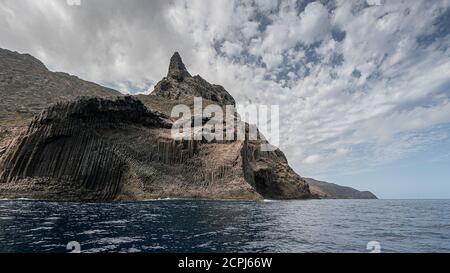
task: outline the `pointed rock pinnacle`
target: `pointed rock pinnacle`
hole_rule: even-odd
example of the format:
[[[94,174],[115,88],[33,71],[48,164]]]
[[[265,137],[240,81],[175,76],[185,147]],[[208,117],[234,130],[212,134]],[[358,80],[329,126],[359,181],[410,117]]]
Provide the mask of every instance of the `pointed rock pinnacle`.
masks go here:
[[[169,69],[167,77],[177,79],[178,81],[182,81],[187,77],[191,77],[185,66],[179,53],[175,52],[170,61]]]

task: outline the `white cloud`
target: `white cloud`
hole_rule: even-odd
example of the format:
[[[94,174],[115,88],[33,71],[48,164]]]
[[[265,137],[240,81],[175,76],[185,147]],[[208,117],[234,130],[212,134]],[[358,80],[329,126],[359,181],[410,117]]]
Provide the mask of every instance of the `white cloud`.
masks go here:
[[[233,57],[241,53],[242,47],[238,44],[233,43],[226,41],[225,41],[222,46],[222,51],[229,56]]]
[[[183,1],[146,1],[142,0],[120,1],[95,0],[83,1],[81,6],[68,6],[65,1],[3,0],[0,5],[0,47],[31,53],[45,62],[51,69],[70,72],[86,79],[110,85],[127,92],[146,91],[165,75],[169,58],[174,51],[180,51],[187,66],[193,74],[199,74],[211,82],[221,84],[241,103],[279,104],[281,111],[281,145],[294,167],[302,173],[313,175],[326,170],[341,172],[382,164],[405,157],[447,137],[448,127],[441,125],[450,123],[450,75],[445,71],[450,71],[450,38],[447,17],[439,17],[449,12],[450,1],[382,1],[381,5],[364,6],[362,1],[331,0],[328,4],[313,3],[298,5],[301,1]]]
[[[316,154],[312,155],[311,155],[305,158],[302,162],[305,164],[316,164],[320,162],[322,158],[321,157],[320,155]]]
[[[315,2],[308,4],[302,14],[300,14],[300,29],[299,33],[301,41],[302,41],[306,44],[310,44],[321,41],[328,35],[329,35],[330,27],[328,10],[324,6],[318,2]]]

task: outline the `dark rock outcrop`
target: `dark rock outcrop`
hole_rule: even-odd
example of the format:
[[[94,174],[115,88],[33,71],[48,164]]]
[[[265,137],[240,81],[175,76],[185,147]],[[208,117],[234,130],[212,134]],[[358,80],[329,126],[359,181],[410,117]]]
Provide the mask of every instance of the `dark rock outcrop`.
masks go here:
[[[74,76],[64,73],[49,71],[43,63],[29,54],[22,54],[0,48],[0,156],[2,155],[13,138],[18,135],[20,131],[25,130],[35,115],[55,103],[71,100],[75,99],[80,96],[91,96],[107,98],[111,98],[122,95],[117,91],[103,87],[94,83],[84,81]]]
[[[312,192],[317,195],[321,198],[328,199],[377,199],[377,197],[372,193],[368,191],[359,191],[355,189],[350,187],[346,187],[331,183],[320,181],[310,178],[304,178],[309,183],[311,191]]]
[[[256,190],[259,193],[267,199],[306,199],[314,197],[310,192],[309,187],[305,180],[295,173],[289,165],[285,155],[278,149],[274,151],[261,151],[261,141],[245,141],[242,151],[244,174],[246,179]]]
[[[180,82],[184,80],[186,78],[191,76],[187,70],[178,52],[175,52],[170,61],[168,74],[166,78],[171,78],[176,80]]]
[[[209,84],[198,76],[191,77],[177,53],[171,61],[168,77],[160,82],[151,96],[108,98],[83,98],[54,105],[37,115],[26,129],[7,137],[8,143],[0,153],[0,198],[30,198],[52,200],[140,200],[171,197],[176,198],[230,199],[255,200],[266,198],[277,199],[301,199],[314,197],[310,192],[308,184],[290,168],[284,154],[279,150],[271,152],[262,152],[260,146],[268,142],[262,139],[251,141],[247,139],[230,141],[180,140],[173,139],[171,133],[172,121],[168,117],[171,105],[181,103],[191,105],[194,96],[203,96],[208,103],[216,103],[221,105],[234,104],[234,99],[221,87]],[[166,88],[160,89],[166,83],[170,85]]]
[[[117,154],[120,149],[113,140],[103,137],[113,130],[119,131],[128,130],[133,126],[142,126],[148,128],[164,128],[170,125],[159,115],[148,111],[139,100],[129,97],[123,97],[112,100],[107,100],[95,98],[83,98],[74,102],[62,103],[57,104],[44,111],[33,120],[28,129],[18,137],[17,141],[6,154],[0,166],[1,172],[0,179],[3,183],[2,188],[6,195],[15,197],[26,196],[35,198],[73,200],[109,200],[116,197],[120,189],[122,180],[127,167],[123,159]]]
[[[159,96],[170,99],[175,100],[185,99],[193,96],[200,97],[221,105],[235,105],[235,99],[221,86],[211,84],[198,75],[192,77],[186,69],[179,54],[175,53],[171,58],[168,75],[156,85],[155,89],[152,93],[152,95]]]

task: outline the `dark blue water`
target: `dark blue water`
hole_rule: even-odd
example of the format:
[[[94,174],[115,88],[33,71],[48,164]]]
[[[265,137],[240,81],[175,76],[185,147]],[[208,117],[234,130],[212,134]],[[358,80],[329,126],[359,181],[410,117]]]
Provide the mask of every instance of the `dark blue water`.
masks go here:
[[[309,201],[251,202],[174,201],[157,201],[134,203],[106,203],[102,204],[82,203],[60,203],[25,201],[0,201],[0,252],[67,252],[66,247],[69,241],[78,241],[82,252],[369,252],[366,248],[369,241],[376,241],[380,244],[382,252],[450,252],[450,200],[314,200]]]

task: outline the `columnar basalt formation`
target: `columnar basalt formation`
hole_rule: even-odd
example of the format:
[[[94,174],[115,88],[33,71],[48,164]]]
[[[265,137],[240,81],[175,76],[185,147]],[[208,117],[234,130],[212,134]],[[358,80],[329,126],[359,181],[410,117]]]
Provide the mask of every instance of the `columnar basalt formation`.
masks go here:
[[[131,126],[142,126],[148,128],[162,128],[170,126],[159,115],[149,112],[141,102],[131,97],[124,97],[113,100],[106,100],[94,98],[79,99],[75,102],[61,103],[51,107],[35,117],[26,131],[21,134],[2,160],[0,180],[4,183],[5,189],[11,188],[10,194],[23,195],[31,194],[30,197],[47,198],[48,193],[56,199],[92,199],[108,200],[116,197],[127,167],[123,159],[118,154],[120,150],[114,141],[102,136],[113,130],[119,132],[126,130],[132,130]],[[28,186],[32,187],[33,192],[29,193]]]
[[[111,98],[122,95],[118,92],[64,73],[49,71],[43,63],[29,54],[21,54],[0,48],[0,157],[5,153],[12,140],[22,131],[26,129],[34,116],[51,105],[58,102],[62,102],[75,99],[80,96],[92,96],[104,98]]]
[[[154,92],[149,96],[108,98],[88,97],[55,104],[34,117],[27,128],[13,137],[9,136],[4,148],[0,152],[0,198],[29,198],[51,200],[93,200],[97,201],[140,200],[160,198],[186,198],[250,200],[271,199],[305,199],[314,197],[305,181],[291,169],[284,154],[279,150],[269,152],[261,151],[261,144],[267,144],[266,140],[235,140],[229,141],[181,140],[172,138],[171,131],[174,120],[169,117],[171,106],[180,103],[191,105],[194,97],[203,97],[207,103],[214,103],[222,106],[235,104],[234,98],[222,87],[210,84],[199,76],[191,77],[177,52],[171,59],[168,75],[156,87]]]

